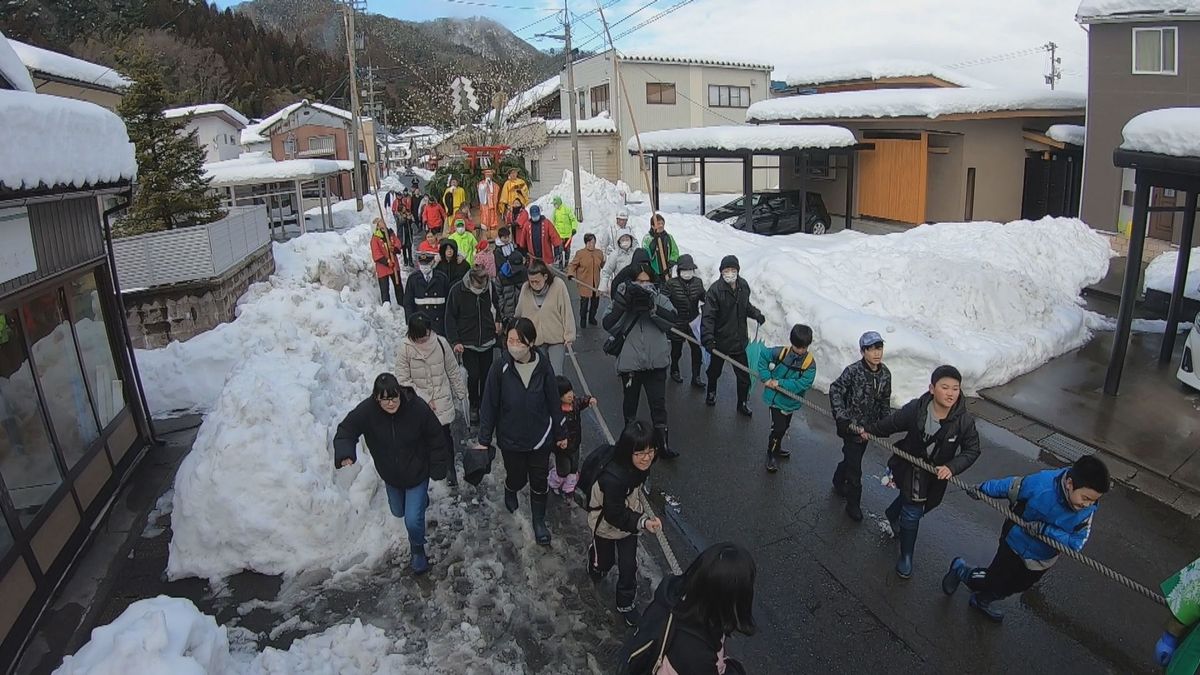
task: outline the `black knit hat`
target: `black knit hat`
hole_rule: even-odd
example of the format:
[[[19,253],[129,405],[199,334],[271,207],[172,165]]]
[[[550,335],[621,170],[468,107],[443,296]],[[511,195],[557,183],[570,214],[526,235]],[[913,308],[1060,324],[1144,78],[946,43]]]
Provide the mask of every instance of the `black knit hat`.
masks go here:
[[[727,255],[721,259],[719,270],[724,270],[730,268],[740,271],[740,264],[738,258],[734,255]]]

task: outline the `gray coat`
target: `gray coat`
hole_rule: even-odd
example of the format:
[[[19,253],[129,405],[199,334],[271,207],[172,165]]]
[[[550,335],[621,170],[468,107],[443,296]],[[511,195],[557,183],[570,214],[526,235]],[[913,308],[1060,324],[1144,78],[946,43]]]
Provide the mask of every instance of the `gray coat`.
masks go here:
[[[671,327],[676,320],[676,312],[669,299],[656,289],[652,290],[643,289],[632,282],[625,282],[617,288],[609,311],[603,319],[604,328],[614,335],[628,330],[622,349],[617,358],[617,371],[621,373],[666,368],[670,363],[670,344],[668,336]]]

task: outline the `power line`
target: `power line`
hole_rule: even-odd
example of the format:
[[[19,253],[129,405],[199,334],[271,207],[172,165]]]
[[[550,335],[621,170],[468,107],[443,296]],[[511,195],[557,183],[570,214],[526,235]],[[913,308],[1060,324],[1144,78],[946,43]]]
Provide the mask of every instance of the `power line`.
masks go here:
[[[504,9],[524,11],[545,12],[550,12],[555,13],[560,10],[543,7],[515,6],[511,5],[496,4],[485,2],[481,2],[474,0],[441,0],[445,2],[470,6],[499,9]]]
[[[733,119],[714,109],[689,97],[676,89],[676,95],[692,104],[709,112],[725,120],[738,125],[747,125],[745,119],[739,120]],[[662,81],[658,76],[650,71],[641,64],[622,59],[621,61],[622,65],[634,65],[651,77],[658,81]]]
[[[513,33],[516,34],[521,32],[536,25],[544,22],[555,17],[557,11],[553,14],[548,14],[542,18],[520,27],[512,30]]]
[[[682,1],[664,10],[618,35],[612,38],[613,43],[647,26],[652,24],[683,7],[688,5],[696,0],[680,0]]]
[[[631,12],[624,17],[608,25],[609,30],[622,23],[623,23],[639,13],[660,1],[661,0],[649,0],[649,1]],[[590,39],[578,48],[582,50],[594,40]],[[603,36],[600,36],[602,41],[604,40]]]
[[[1044,44],[1036,47],[985,57],[973,59],[945,66],[950,69],[963,69],[1030,56],[1047,51],[1047,47]]]

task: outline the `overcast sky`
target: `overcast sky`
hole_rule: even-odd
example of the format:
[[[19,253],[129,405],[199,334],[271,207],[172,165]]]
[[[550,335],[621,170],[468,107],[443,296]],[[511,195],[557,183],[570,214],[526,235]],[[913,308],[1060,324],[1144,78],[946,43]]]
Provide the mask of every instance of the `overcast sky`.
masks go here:
[[[1064,88],[1084,89],[1086,68],[1086,34],[1073,19],[1080,0],[697,0],[616,42],[619,49],[732,57],[774,64],[776,79],[785,79],[788,72],[816,64],[896,58],[923,60],[939,66],[963,66],[956,71],[998,85],[1040,87],[1049,68],[1049,55],[1031,50],[1052,41],[1059,45]],[[562,8],[561,0],[368,0],[368,11],[416,21],[446,16],[464,17],[481,15],[496,19],[543,50],[560,43],[534,37],[534,33],[558,29],[552,8]],[[619,0],[604,12],[616,36],[680,1],[661,0],[624,21],[628,15],[651,0]],[[600,39],[587,40],[602,28],[597,14],[576,23],[576,42],[590,48],[600,47]],[[569,0],[570,11],[579,17],[596,8],[598,0]]]

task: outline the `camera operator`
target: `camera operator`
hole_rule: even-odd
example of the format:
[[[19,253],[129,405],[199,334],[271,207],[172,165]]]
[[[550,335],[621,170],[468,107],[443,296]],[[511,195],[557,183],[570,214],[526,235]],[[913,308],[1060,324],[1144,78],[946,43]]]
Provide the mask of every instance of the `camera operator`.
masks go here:
[[[614,291],[610,310],[603,320],[603,326],[610,334],[604,350],[617,358],[616,367],[623,384],[623,413],[626,424],[636,420],[642,389],[645,389],[654,429],[654,442],[660,457],[673,458],[678,454],[669,448],[665,393],[667,371],[670,361],[669,331],[676,319],[674,307],[652,281],[653,273],[649,263],[641,263],[633,268],[630,280],[621,283]]]

